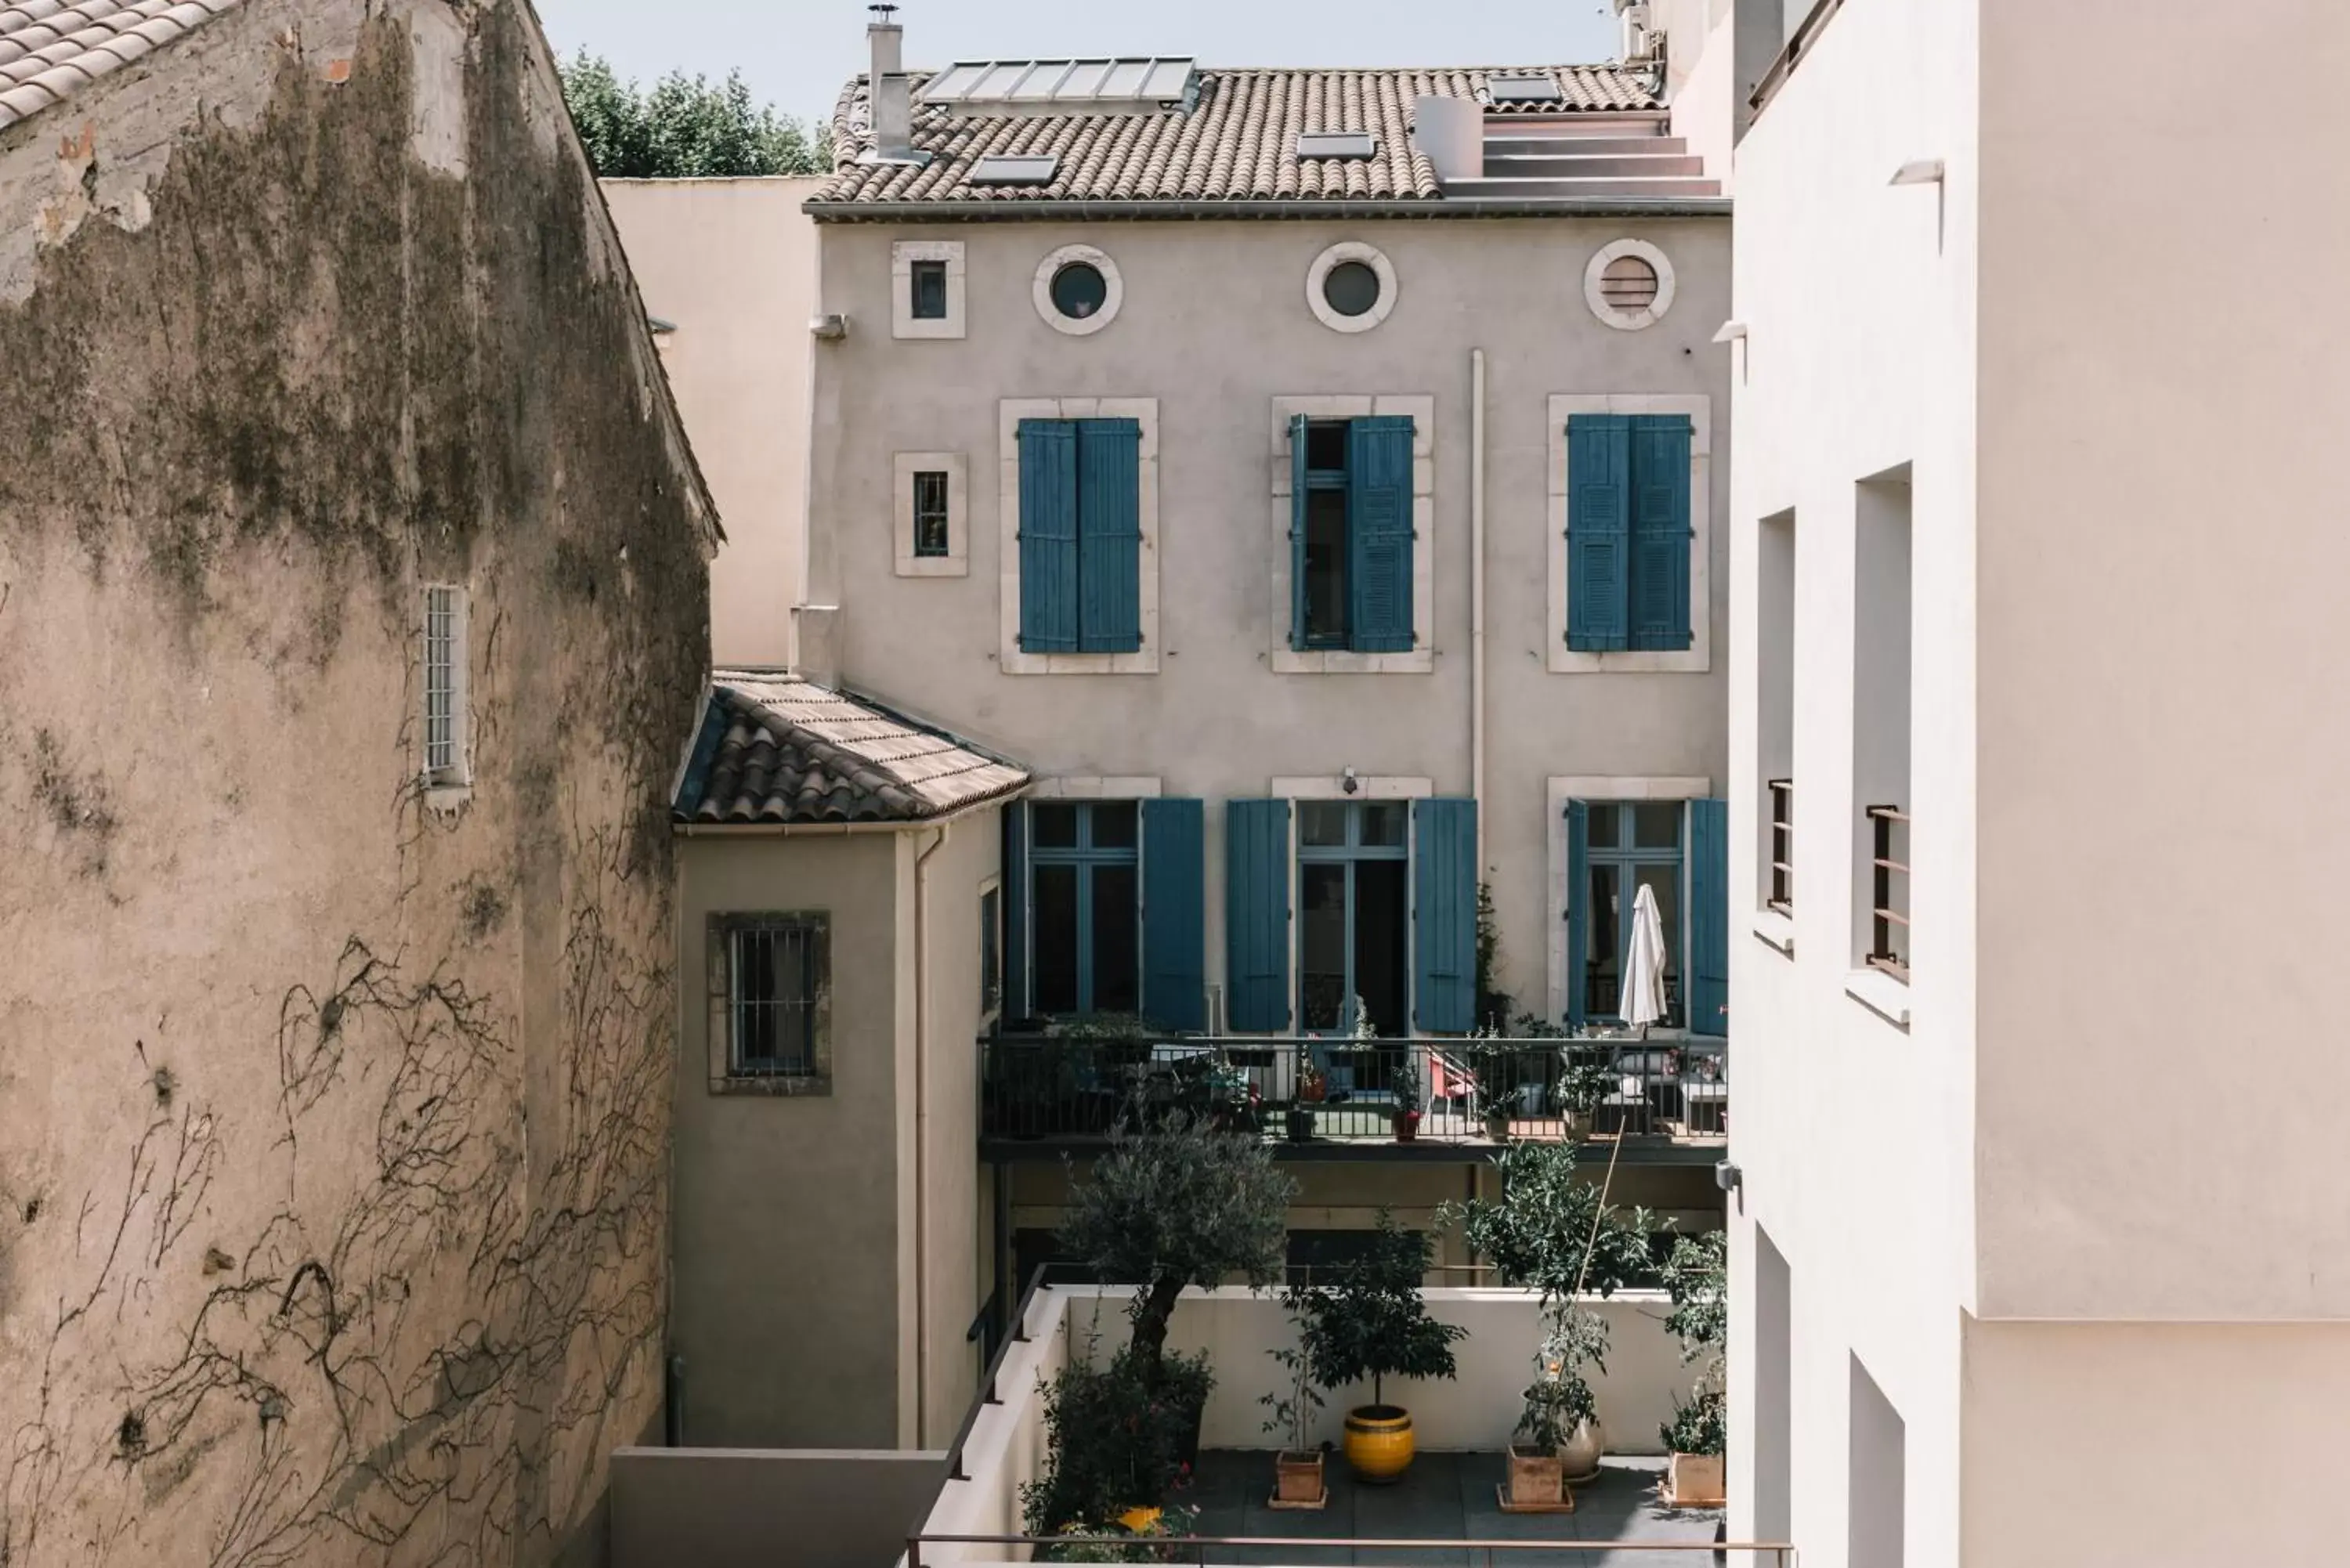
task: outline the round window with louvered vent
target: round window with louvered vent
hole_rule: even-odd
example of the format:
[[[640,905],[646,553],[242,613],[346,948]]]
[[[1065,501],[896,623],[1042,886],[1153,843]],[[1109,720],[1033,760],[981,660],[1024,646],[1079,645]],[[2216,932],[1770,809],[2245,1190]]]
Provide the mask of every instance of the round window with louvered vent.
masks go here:
[[[1586,302],[1602,322],[1617,329],[1631,330],[1646,327],[1663,317],[1670,307],[1675,291],[1673,270],[1661,250],[1646,242],[1624,238],[1603,247],[1591,258],[1583,279]]]

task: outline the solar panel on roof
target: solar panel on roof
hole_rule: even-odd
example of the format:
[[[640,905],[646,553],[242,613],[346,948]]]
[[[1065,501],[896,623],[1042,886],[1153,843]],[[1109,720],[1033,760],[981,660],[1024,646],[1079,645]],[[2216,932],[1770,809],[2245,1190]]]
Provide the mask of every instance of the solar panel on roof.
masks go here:
[[[1375,153],[1376,140],[1368,131],[1340,130],[1336,131],[1301,131],[1296,137],[1296,153],[1299,158],[1363,160],[1371,158]]]
[[[1057,155],[1022,155],[991,154],[979,159],[967,176],[967,182],[976,184],[1017,185],[1048,185],[1057,173]]]
[[[1529,102],[1562,100],[1563,95],[1556,78],[1548,73],[1514,75],[1495,75],[1488,78],[1488,93],[1493,102]]]
[[[1197,62],[1190,57],[1106,57],[958,62],[930,78],[919,95],[922,104],[973,110],[995,109],[1017,112],[1126,109],[1142,112],[1170,107],[1189,107],[1197,92]]]

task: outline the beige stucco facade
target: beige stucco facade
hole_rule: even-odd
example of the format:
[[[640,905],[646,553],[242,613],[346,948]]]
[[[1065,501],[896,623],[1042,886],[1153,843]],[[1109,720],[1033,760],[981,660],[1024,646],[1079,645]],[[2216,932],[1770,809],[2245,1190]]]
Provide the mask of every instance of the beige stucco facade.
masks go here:
[[[1724,626],[1728,379],[1709,341],[1727,313],[1728,223],[1718,217],[1457,221],[820,223],[822,310],[847,317],[847,337],[816,344],[809,600],[838,608],[820,645],[802,649],[857,686],[1016,755],[1044,781],[1118,779],[1150,793],[1206,798],[1208,983],[1224,983],[1222,801],[1355,774],[1411,792],[1469,796],[1482,784],[1482,866],[1499,912],[1501,986],[1530,1010],[1547,1011],[1555,934],[1550,779],[1678,777],[1718,794],[1723,781]],[[1586,667],[1556,658],[1556,472],[1565,458],[1549,428],[1559,399],[1669,399],[1706,432],[1695,572],[1702,608],[1697,656],[1611,655]],[[1125,413],[1144,420],[1144,649],[1112,667],[1100,656],[1022,656],[1009,639],[1019,601],[1006,446],[1014,421],[1045,409]],[[1288,415],[1372,413],[1382,408],[1425,419],[1415,484],[1425,644],[1407,655],[1297,654],[1289,647]],[[969,462],[967,576],[901,576],[895,568],[894,453],[960,453]],[[1626,236],[1650,241],[1667,257],[1678,286],[1670,311],[1641,331],[1610,327],[1585,302],[1584,274],[1594,253]],[[963,335],[945,339],[892,336],[893,247],[943,243],[960,247]],[[1318,256],[1347,241],[1378,250],[1397,280],[1393,307],[1371,331],[1335,332],[1308,306],[1306,279]],[[1054,329],[1035,303],[1040,262],[1074,244],[1106,254],[1121,280],[1114,318],[1084,337]],[[1473,473],[1482,465],[1485,691],[1472,701]],[[1482,442],[1472,412],[1480,352],[1485,385]]]
[[[1000,812],[993,805],[938,825],[875,831],[697,831],[680,840],[681,973],[711,976],[710,918],[764,912],[824,912],[829,924],[829,1083],[822,1093],[782,1096],[713,1082],[709,987],[681,992],[676,1144],[677,1277],[674,1352],[682,1358],[683,1440],[693,1447],[933,1448],[944,1445],[973,1396],[980,1363],[971,1327],[995,1285],[984,1229],[993,1193],[978,1161],[976,1038],[981,1028],[981,899],[1000,866]]]
[[[660,380],[639,300],[565,119],[551,57],[523,5],[250,0],[0,135],[0,1558],[16,1568],[94,1564],[599,1563],[606,1455],[660,1428],[674,1012],[673,889],[664,802],[707,658],[705,567],[715,522]],[[460,593],[455,760],[428,779],[423,649],[428,584]]]
[[[1740,1113],[1733,1137],[1732,1536],[1794,1539],[1811,1565],[2326,1563],[2341,1554],[2322,1510],[2208,1508],[2224,1431],[2327,1469],[2350,1452],[2338,1416],[2350,1379],[2350,1236],[2317,1083],[2337,1077],[2314,963],[2340,929],[2341,836],[2255,800],[2303,798],[2342,763],[2321,672],[2337,659],[2330,431],[2350,399],[2342,367],[2350,316],[2321,290],[2278,316],[2230,304],[2231,266],[2253,252],[2323,277],[2350,260],[2350,235],[2323,201],[2350,21],[2303,5],[2239,7],[2229,26],[2293,41],[2264,84],[2276,153],[2249,167],[2225,155],[2161,84],[2202,68],[2212,39],[2183,8],[2085,2],[2059,6],[1846,5],[1827,20],[1735,151],[1738,210],[1730,725]],[[1873,898],[1862,808],[1888,800],[1909,813],[1908,982],[1864,968]],[[1767,779],[1794,780],[1793,912],[1767,910]]]
[[[816,296],[815,226],[800,207],[823,182],[819,176],[677,180],[607,180],[600,183],[650,314],[668,327],[658,335],[661,359],[709,488],[726,523],[726,541],[712,576],[712,654],[720,667],[788,667],[795,658],[793,607],[800,602],[806,545],[810,321]]]

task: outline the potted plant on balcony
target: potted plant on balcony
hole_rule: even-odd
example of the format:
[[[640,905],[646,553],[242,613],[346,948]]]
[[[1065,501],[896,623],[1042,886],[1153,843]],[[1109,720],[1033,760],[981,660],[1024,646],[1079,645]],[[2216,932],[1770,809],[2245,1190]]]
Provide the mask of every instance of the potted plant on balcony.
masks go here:
[[[1566,1136],[1571,1141],[1586,1141],[1592,1134],[1596,1109],[1617,1085],[1617,1076],[1609,1062],[1570,1058],[1561,1069],[1556,1093],[1559,1107],[1566,1124]]]
[[[1407,1058],[1398,1068],[1391,1079],[1392,1089],[1397,1100],[1397,1107],[1393,1123],[1395,1140],[1399,1143],[1414,1142],[1423,1114],[1423,1102],[1419,1074],[1412,1062]]]
[[[1369,1248],[1361,1257],[1336,1267],[1331,1283],[1305,1287],[1296,1293],[1305,1327],[1304,1341],[1315,1381],[1331,1389],[1368,1378],[1372,1386],[1372,1403],[1349,1410],[1345,1420],[1345,1452],[1357,1479],[1376,1483],[1393,1482],[1409,1467],[1416,1448],[1409,1411],[1384,1401],[1385,1378],[1452,1378],[1457,1373],[1452,1344],[1466,1335],[1465,1328],[1430,1318],[1421,1292],[1432,1246],[1427,1235],[1399,1229],[1389,1211],[1381,1210]]]
[[[1586,1310],[1568,1304],[1547,1315],[1545,1337],[1535,1357],[1536,1378],[1523,1391],[1522,1410],[1507,1456],[1508,1508],[1544,1511],[1573,1506],[1568,1482],[1586,1480],[1597,1470],[1603,1441],[1595,1397],[1581,1369],[1589,1365],[1604,1373],[1608,1337],[1606,1323]]]
[[[1661,1273],[1674,1306],[1665,1326],[1680,1339],[1682,1362],[1705,1361],[1690,1401],[1676,1400],[1673,1418],[1659,1428],[1669,1459],[1664,1491],[1668,1501],[1682,1507],[1721,1507],[1726,1501],[1726,1407],[1723,1348],[1727,1333],[1727,1237],[1716,1231],[1701,1236],[1678,1238]]]
[[[1134,1286],[1128,1310],[1133,1373],[1149,1394],[1181,1417],[1186,1435],[1180,1449],[1186,1461],[1196,1457],[1200,1419],[1213,1380],[1203,1357],[1170,1356],[1166,1345],[1171,1316],[1185,1286],[1216,1286],[1235,1276],[1260,1289],[1275,1282],[1286,1264],[1287,1211],[1296,1185],[1273,1164],[1270,1148],[1260,1138],[1222,1131],[1178,1111],[1138,1133],[1113,1132],[1108,1152],[1095,1163],[1088,1181],[1074,1182],[1058,1241],[1069,1254],[1087,1259],[1101,1279]]]
[[[1295,1285],[1284,1292],[1282,1302],[1298,1335],[1295,1344],[1267,1353],[1284,1370],[1284,1386],[1260,1397],[1270,1412],[1263,1429],[1280,1438],[1284,1445],[1275,1458],[1275,1488],[1269,1505],[1277,1510],[1318,1510],[1326,1502],[1323,1450],[1310,1442],[1313,1416],[1324,1404],[1313,1379],[1313,1358],[1309,1345],[1307,1290]]]

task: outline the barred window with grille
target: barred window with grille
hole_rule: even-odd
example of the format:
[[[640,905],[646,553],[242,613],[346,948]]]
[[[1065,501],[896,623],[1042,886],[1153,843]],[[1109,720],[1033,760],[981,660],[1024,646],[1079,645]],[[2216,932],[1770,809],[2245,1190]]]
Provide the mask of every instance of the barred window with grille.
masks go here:
[[[445,785],[463,784],[467,779],[464,736],[465,605],[463,589],[437,584],[425,589],[422,659],[424,771],[428,783]]]
[[[727,1076],[737,1078],[812,1078],[825,1075],[824,1002],[828,958],[827,921],[819,913],[734,918],[725,927]]]

